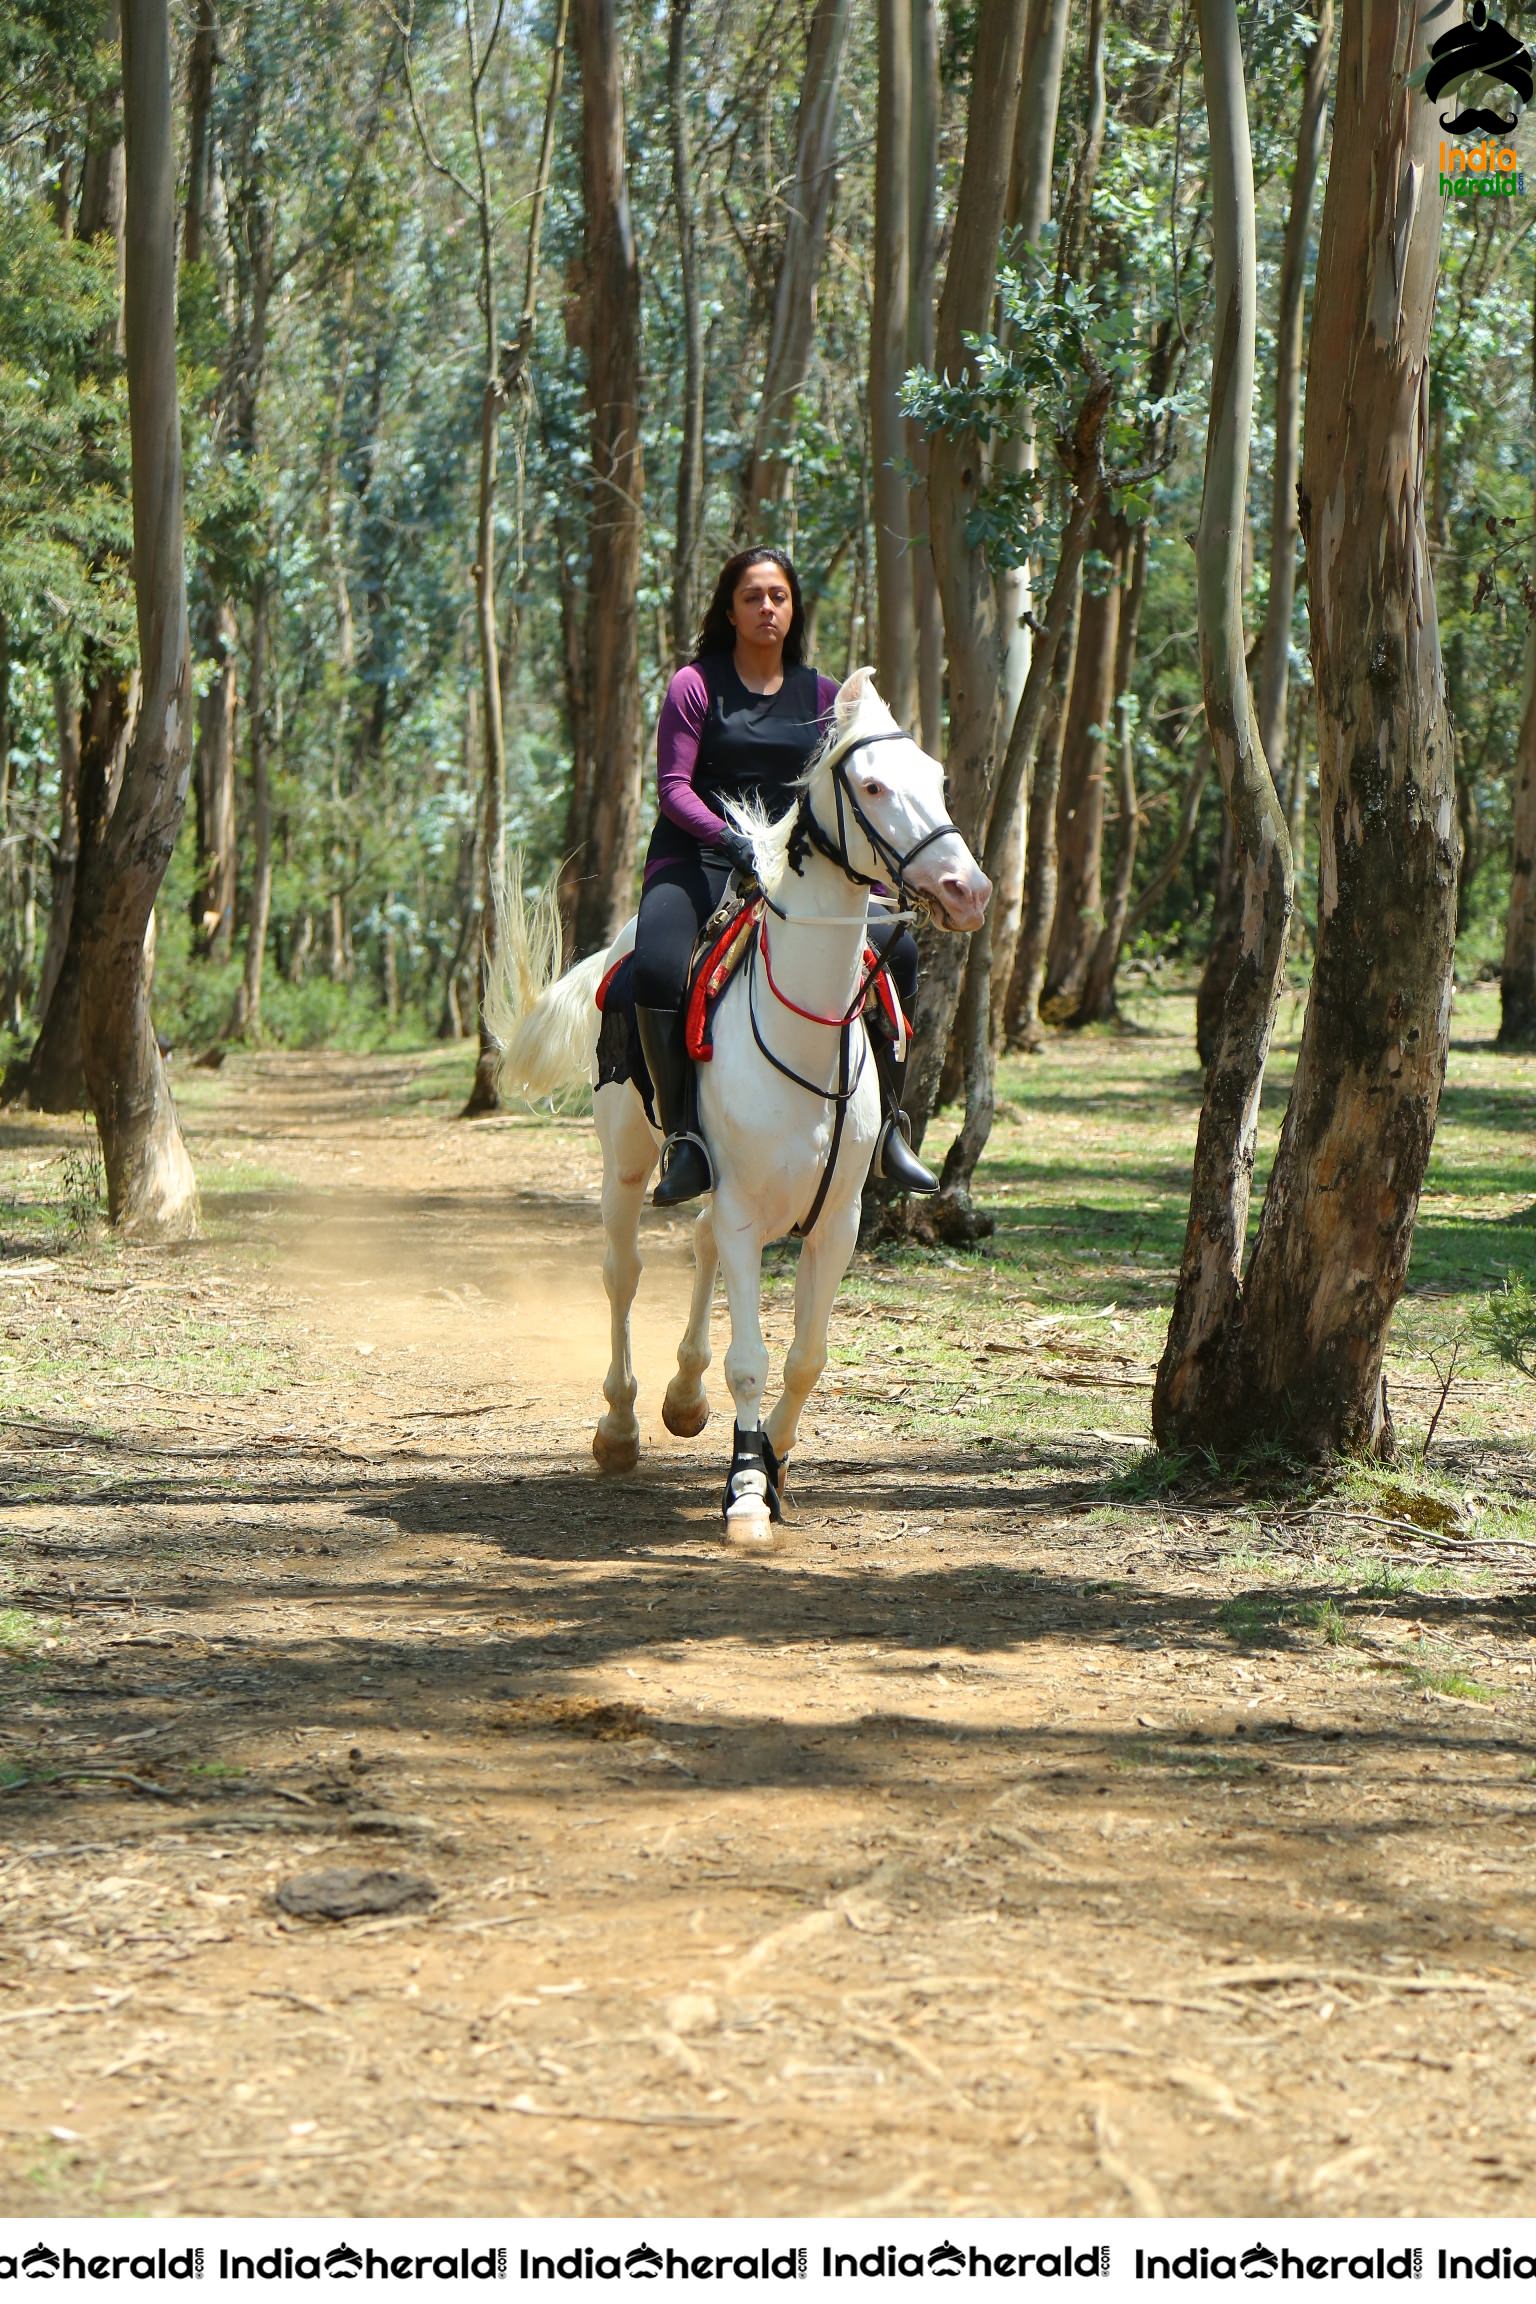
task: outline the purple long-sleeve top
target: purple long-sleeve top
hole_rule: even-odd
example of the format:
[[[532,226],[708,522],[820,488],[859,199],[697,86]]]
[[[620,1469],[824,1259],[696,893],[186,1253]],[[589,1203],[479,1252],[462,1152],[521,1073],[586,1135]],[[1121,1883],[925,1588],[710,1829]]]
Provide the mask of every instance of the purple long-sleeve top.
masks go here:
[[[671,679],[657,728],[658,790],[661,816],[690,839],[702,845],[716,844],[726,828],[725,821],[695,789],[695,775],[711,698],[704,676],[697,663],[684,666]],[[823,723],[828,718],[838,691],[837,681],[817,674],[817,713]]]

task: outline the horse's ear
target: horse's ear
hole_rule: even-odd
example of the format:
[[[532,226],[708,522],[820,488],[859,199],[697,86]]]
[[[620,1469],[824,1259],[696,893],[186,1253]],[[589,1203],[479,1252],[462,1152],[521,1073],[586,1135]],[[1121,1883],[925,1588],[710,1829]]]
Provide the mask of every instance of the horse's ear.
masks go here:
[[[862,705],[872,699],[878,702],[879,698],[875,685],[875,675],[873,666],[864,666],[852,672],[838,690],[834,707],[838,726],[843,727],[850,723]]]

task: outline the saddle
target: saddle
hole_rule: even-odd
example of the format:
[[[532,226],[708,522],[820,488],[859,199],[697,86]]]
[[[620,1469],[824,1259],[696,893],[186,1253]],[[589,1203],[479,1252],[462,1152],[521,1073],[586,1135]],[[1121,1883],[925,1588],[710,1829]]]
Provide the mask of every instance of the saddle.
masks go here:
[[[687,1052],[696,1063],[712,1060],[714,1019],[725,993],[747,959],[767,901],[759,891],[743,894],[732,886],[703,926],[690,963],[684,1005]],[[653,1089],[634,1021],[633,975],[635,955],[631,951],[614,964],[600,981],[594,998],[603,1018],[597,1048],[598,1086],[631,1080],[640,1093],[649,1119],[657,1126]],[[865,1020],[895,1043],[898,1055],[904,1055],[910,1029],[889,971],[866,944],[865,965],[870,974],[865,1004]]]

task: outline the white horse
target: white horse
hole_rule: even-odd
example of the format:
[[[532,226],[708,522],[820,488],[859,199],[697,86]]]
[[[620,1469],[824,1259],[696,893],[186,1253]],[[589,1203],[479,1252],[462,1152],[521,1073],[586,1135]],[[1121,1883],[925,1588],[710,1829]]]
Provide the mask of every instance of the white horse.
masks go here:
[[[807,770],[796,807],[775,824],[753,809],[731,812],[752,839],[767,906],[766,933],[725,994],[714,1022],[714,1059],[700,1068],[699,1110],[716,1182],[694,1225],[695,1274],[689,1318],[661,1411],[668,1430],[688,1438],[702,1431],[710,1414],[701,1379],[710,1362],[709,1327],[716,1269],[723,1271],[732,1333],[724,1367],[737,1422],[725,1503],[726,1540],[747,1549],[772,1549],[784,1469],[805,1404],[825,1365],[831,1305],[856,1243],[863,1189],[883,1120],[873,1064],[861,1018],[870,891],[879,884],[923,901],[944,926],[967,933],[981,924],[991,885],[945,811],[942,770],[897,725],[863,669],[838,691],[831,734]],[[485,999],[486,1021],[502,1049],[501,1081],[533,1098],[557,1093],[595,1070],[597,984],[635,942],[632,920],[609,949],[556,978],[561,937],[552,891],[530,907],[514,879],[498,903],[500,932]],[[638,1219],[660,1144],[633,1085],[614,1082],[596,1089],[593,1110],[605,1160],[602,1196],[612,1351],[592,1450],[605,1472],[632,1471],[641,1452],[628,1319],[641,1272]],[[768,1356],[759,1317],[762,1248],[808,1223],[799,1259],[794,1333],[776,1406],[763,1418]]]

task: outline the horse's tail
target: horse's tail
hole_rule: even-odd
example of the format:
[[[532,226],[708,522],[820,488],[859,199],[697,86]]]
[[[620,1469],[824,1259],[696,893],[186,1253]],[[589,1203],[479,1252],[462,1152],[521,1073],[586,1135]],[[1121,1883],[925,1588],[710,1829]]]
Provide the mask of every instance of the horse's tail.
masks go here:
[[[494,880],[495,948],[489,958],[483,1006],[486,1024],[500,1051],[497,1075],[502,1086],[534,1099],[560,1095],[591,1076],[600,1020],[594,997],[609,960],[600,952],[561,975],[562,927],[554,884],[531,899],[523,891],[521,858],[514,855],[504,876]]]

